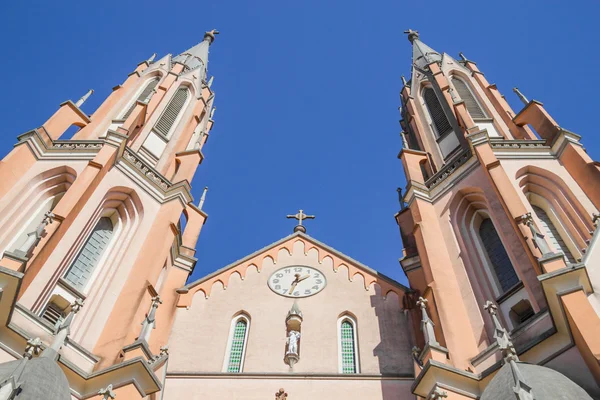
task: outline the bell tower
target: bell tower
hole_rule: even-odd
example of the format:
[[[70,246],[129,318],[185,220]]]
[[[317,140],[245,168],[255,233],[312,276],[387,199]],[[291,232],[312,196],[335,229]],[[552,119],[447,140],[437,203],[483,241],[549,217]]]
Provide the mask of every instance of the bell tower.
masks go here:
[[[218,31],[207,31],[200,43],[174,57],[169,54],[159,59],[154,56],[138,65],[90,116],[83,109],[91,90],[77,102],[68,100],[41,126],[20,135],[14,148],[0,163],[0,274],[13,285],[4,287],[0,307],[9,306],[14,310],[5,314],[1,328],[3,361],[13,359],[23,352],[27,341],[39,336],[42,348],[51,347],[57,352],[57,363],[66,375],[72,392],[79,398],[86,398],[108,387],[122,399],[146,398],[161,391],[168,352],[167,342],[173,320],[178,295],[175,290],[183,286],[196,264],[195,251],[197,239],[208,215],[201,209],[207,190],[197,206],[192,197],[190,184],[203,157],[203,150],[214,122],[214,94],[208,74],[209,49]],[[73,125],[80,127],[71,140],[62,140],[61,136]]]
[[[494,373],[503,361],[495,343],[496,327],[482,307],[489,299],[497,308],[497,317],[509,331],[521,361],[557,369],[590,392],[596,391],[600,379],[598,331],[600,327],[598,293],[600,282],[598,263],[596,217],[600,203],[600,170],[584,149],[578,135],[559,126],[538,100],[528,100],[515,88],[524,105],[522,110],[514,112],[494,83],[490,84],[476,64],[461,53],[456,59],[423,43],[417,31],[407,30],[412,49],[412,67],[410,80],[403,79],[400,107],[403,148],[399,154],[406,177],[407,185],[396,220],[399,226],[404,247],[400,263],[416,293],[412,305],[416,323],[419,348],[415,350],[416,395],[426,398],[437,389],[453,386],[456,395],[469,393],[479,398],[487,376]],[[586,370],[585,375],[573,372],[575,367]],[[425,379],[436,374],[436,379]]]

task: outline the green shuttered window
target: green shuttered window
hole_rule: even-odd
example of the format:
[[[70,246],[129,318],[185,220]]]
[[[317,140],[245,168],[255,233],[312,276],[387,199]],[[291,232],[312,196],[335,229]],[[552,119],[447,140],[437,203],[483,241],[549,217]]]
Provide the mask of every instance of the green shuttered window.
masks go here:
[[[231,345],[227,370],[227,372],[232,373],[237,373],[241,372],[241,369],[244,353],[246,334],[248,326],[247,325],[247,321],[243,319],[239,319],[235,324],[233,334],[231,341]]]
[[[341,351],[341,364],[342,373],[347,374],[352,374],[357,372],[357,367],[355,349],[355,337],[353,324],[348,320],[343,320],[340,329]]]

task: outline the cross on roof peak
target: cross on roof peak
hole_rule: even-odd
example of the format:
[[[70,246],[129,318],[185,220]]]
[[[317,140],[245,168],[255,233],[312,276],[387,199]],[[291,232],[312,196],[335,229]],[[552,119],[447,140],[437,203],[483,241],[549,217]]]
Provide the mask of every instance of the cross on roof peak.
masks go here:
[[[301,232],[306,233],[306,229],[304,225],[302,224],[303,220],[308,219],[313,219],[316,217],[313,215],[306,215],[302,209],[300,209],[298,213],[294,215],[289,215],[285,216],[289,219],[293,219],[291,218],[298,220],[298,225],[294,228],[294,232],[300,231]]]

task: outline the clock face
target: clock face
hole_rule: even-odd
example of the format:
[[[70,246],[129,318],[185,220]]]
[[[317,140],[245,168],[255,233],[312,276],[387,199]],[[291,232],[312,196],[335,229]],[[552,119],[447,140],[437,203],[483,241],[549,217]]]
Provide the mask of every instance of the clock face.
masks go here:
[[[323,290],[327,282],[325,276],[318,270],[312,267],[295,265],[281,268],[272,273],[268,281],[268,285],[272,291],[282,296],[295,298],[311,296],[318,293]]]

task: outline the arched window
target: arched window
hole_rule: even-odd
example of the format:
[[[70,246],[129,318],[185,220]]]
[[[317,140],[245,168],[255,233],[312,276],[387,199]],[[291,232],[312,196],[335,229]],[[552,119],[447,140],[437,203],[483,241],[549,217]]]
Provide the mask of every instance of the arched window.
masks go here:
[[[113,224],[110,218],[106,217],[101,217],[80,251],[66,273],[64,279],[72,285],[78,290],[83,290],[90,279],[94,270],[103,254],[108,246],[113,234]]]
[[[156,77],[149,82],[136,99],[136,101],[134,101],[123,115],[122,118],[123,120],[127,119],[132,112],[136,105],[137,101],[146,102],[150,98],[153,91],[156,86],[157,86],[160,79]]]
[[[225,359],[226,361],[224,368],[224,372],[233,373],[238,373],[242,372],[250,321],[246,315],[242,314],[233,319],[230,331],[229,342],[228,340],[227,354]]]
[[[503,293],[507,291],[520,281],[514,269],[502,242],[491,220],[487,218],[481,222],[479,229],[479,235],[495,274]]]
[[[465,82],[455,76],[453,76],[451,80],[453,85],[457,92],[460,97],[464,102],[468,112],[473,119],[479,119],[488,118],[471,90]]]
[[[176,92],[156,124],[154,128],[156,131],[166,137],[169,137],[170,132],[182,111],[185,104],[189,96],[189,89],[185,87],[181,87]]]
[[[575,259],[562,238],[559,233],[546,211],[539,207],[534,205],[531,206],[539,219],[541,223],[542,235],[543,233],[550,244],[558,251],[562,251],[565,255],[567,259],[570,263],[575,263]]]
[[[338,320],[339,362],[339,372],[343,374],[348,374],[359,373],[358,352],[357,338],[356,321],[348,315],[345,315]]]
[[[439,101],[435,92],[431,87],[426,87],[423,92],[423,96],[425,103],[427,107],[438,138],[452,131],[452,128]]]

